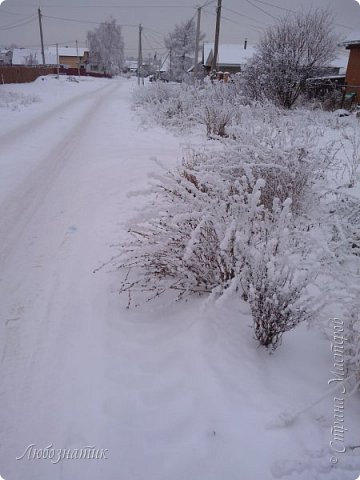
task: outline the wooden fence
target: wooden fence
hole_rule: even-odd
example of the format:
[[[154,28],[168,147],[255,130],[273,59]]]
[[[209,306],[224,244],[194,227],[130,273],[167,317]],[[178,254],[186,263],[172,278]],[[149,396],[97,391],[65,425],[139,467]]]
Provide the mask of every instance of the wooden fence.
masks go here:
[[[13,83],[28,83],[33,81],[40,76],[56,73],[56,68],[52,67],[36,66],[2,66],[0,69],[0,83],[4,84]]]
[[[28,83],[34,81],[40,76],[52,74],[57,74],[57,68],[49,66],[0,66],[0,84],[21,83]],[[84,69],[80,69],[80,76],[90,76],[111,78],[111,76],[100,72],[88,72]],[[61,67],[58,72],[62,75],[67,75],[78,76],[78,68],[67,68]]]

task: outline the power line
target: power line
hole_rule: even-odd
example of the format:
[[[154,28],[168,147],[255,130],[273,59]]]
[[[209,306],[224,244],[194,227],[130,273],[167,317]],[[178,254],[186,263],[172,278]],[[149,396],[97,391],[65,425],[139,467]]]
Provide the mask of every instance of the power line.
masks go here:
[[[233,20],[227,17],[222,14],[221,17],[224,20],[230,21],[228,22],[241,26],[243,25]],[[209,14],[213,16],[216,16],[216,13],[203,9],[204,13]]]
[[[168,49],[167,50],[164,46],[163,48],[155,48],[157,49],[149,48],[142,48],[143,51],[157,51],[162,50],[167,51]],[[124,51],[138,51],[138,48],[124,47]]]
[[[345,28],[349,30],[354,30],[354,27],[352,27],[336,23],[333,25],[340,27]]]
[[[273,15],[260,7],[252,2],[253,1],[248,0],[244,0],[248,3],[262,12],[267,15],[274,19],[274,20],[278,20],[278,18]]]
[[[44,47],[49,48],[47,47],[52,47],[57,46],[55,45],[69,47],[69,45],[76,44],[76,40],[70,40],[66,42],[59,42],[51,44],[50,43],[44,44]],[[36,44],[34,45],[27,45],[20,47],[21,49],[26,48],[30,48],[28,49],[35,48],[41,48],[41,46],[40,44]],[[80,42],[79,40],[79,45],[84,46],[81,48],[86,48],[86,42]]]
[[[156,50],[153,47],[153,46],[150,40],[144,31],[143,32],[143,36],[146,41],[151,49],[152,50]]]
[[[245,14],[243,14],[232,9],[224,7],[224,11],[225,10],[229,12],[237,15],[248,19],[256,22],[262,25],[266,25],[265,23],[260,21],[257,19],[253,17],[251,17]]]
[[[0,30],[4,31],[20,27],[24,26],[34,21],[36,17],[36,16],[34,13],[32,16],[28,17],[22,21],[19,22],[15,24],[5,26],[1,26],[0,29]]]
[[[94,24],[99,25],[107,22],[98,22],[83,20],[66,18],[53,16],[45,15],[43,15],[43,18],[55,19],[65,21],[73,22],[77,23],[90,24]],[[125,27],[138,27],[137,25],[131,24],[121,24],[118,26]]]
[[[5,13],[11,15],[20,16],[24,17],[24,14],[12,12],[5,10],[2,8],[0,8],[0,13]]]
[[[258,3],[260,3],[264,5],[271,6],[278,9],[291,13],[296,13],[296,11],[294,10],[283,7],[280,6],[266,1],[260,0],[252,0]],[[337,23],[334,23],[335,26],[337,26],[351,30],[355,29],[354,28],[349,26]],[[267,14],[269,15],[269,12],[264,12],[266,11],[260,10]],[[234,11],[233,11],[233,13],[238,13]],[[229,10],[230,12],[230,9],[226,9]],[[246,1],[248,0],[244,0]]]
[[[275,8],[277,8],[281,10],[293,13],[295,13],[295,11],[287,8],[276,5],[272,3],[261,0],[253,0],[256,2],[266,5],[271,6]]]
[[[221,17],[222,19],[227,21],[231,23],[239,26],[244,27],[244,24],[237,22],[234,20],[227,17],[222,14]],[[259,31],[261,32],[264,30],[259,27],[260,26],[255,26],[247,23],[245,26],[253,29],[259,32]],[[206,10],[203,11],[207,14],[209,14],[215,16],[216,14],[210,11]]]
[[[191,9],[195,8],[191,5],[149,5],[143,4],[145,5],[66,5],[66,8],[87,8],[85,9],[94,8],[114,8],[119,9],[117,8],[124,9],[150,8],[167,9]],[[42,4],[42,8],[64,8],[64,5],[50,5]],[[32,6],[36,7],[38,4],[17,4],[17,6],[28,6],[26,7]]]
[[[53,16],[43,15],[44,18],[53,19],[64,21],[79,23],[92,24],[100,25],[101,23],[102,22],[88,21],[75,19],[71,19],[67,18]]]
[[[148,28],[144,27],[143,28],[144,34],[145,36],[145,32],[150,36],[151,40],[151,42],[157,46],[162,47],[160,48],[164,47],[163,36],[161,41],[160,42],[159,38],[154,35]]]
[[[216,0],[211,0],[207,2],[199,7],[197,8],[203,8],[210,5],[211,4],[216,2]]]
[[[158,35],[161,36],[162,40],[166,34],[164,32],[160,32],[149,27],[146,27],[147,30],[153,32],[153,33]]]

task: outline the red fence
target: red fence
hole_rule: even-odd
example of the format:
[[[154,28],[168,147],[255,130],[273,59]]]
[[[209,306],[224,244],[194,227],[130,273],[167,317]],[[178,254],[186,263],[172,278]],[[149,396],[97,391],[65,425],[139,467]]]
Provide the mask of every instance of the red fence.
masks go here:
[[[4,84],[15,83],[29,83],[41,76],[52,74],[57,74],[57,67],[35,66],[0,66],[0,83]],[[112,76],[98,72],[88,72],[84,69],[80,69],[80,75],[84,76],[103,77],[110,78]],[[67,75],[78,76],[78,68],[63,68],[63,67],[58,70],[61,75]]]
[[[5,66],[0,68],[0,83],[27,83],[33,81],[40,76],[45,75],[56,73],[56,69],[52,67],[48,67],[40,66],[42,67],[34,66],[30,67],[24,66]]]

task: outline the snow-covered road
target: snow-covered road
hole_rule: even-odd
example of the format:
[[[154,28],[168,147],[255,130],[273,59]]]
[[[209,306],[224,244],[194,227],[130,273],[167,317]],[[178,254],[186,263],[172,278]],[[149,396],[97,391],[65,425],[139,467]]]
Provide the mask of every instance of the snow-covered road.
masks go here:
[[[2,474],[7,478],[19,479],[30,478],[77,478],[63,471],[79,468],[83,476],[87,468],[94,471],[94,466],[85,462],[54,465],[45,461],[32,462],[15,460],[30,443],[42,448],[52,443],[56,449],[96,444],[101,448],[109,448],[108,435],[116,441],[107,430],[106,409],[116,411],[116,401],[104,387],[112,381],[105,378],[116,359],[106,345],[113,335],[111,322],[116,322],[121,306],[111,309],[111,303],[118,300],[110,283],[113,279],[103,270],[94,276],[93,270],[114,254],[109,245],[119,240],[131,201],[125,197],[128,190],[142,185],[152,167],[148,157],[159,154],[159,145],[154,140],[154,131],[138,133],[138,121],[132,119],[129,100],[129,88],[120,81],[99,83],[92,92],[83,92],[32,118],[30,122],[2,135],[0,161],[2,166],[0,207],[1,313],[1,417],[0,426]],[[156,132],[165,143],[160,156],[176,158],[179,142],[162,132]],[[112,449],[112,460],[122,454],[120,446]],[[123,425],[115,427],[126,432],[128,419],[124,418]]]
[[[118,251],[111,247],[123,239],[126,223],[144,200],[127,194],[132,190],[146,188],[148,173],[157,168],[149,159],[154,156],[170,167],[181,155],[182,141],[159,127],[144,129],[131,108],[132,79],[100,80],[60,86],[54,78],[44,85],[44,103],[34,104],[20,112],[4,112],[8,122],[0,131],[0,362],[0,475],[9,480],[265,480],[280,478],[303,480],[314,478],[314,465],[318,466],[328,480],[333,480],[327,456],[332,409],[331,403],[308,410],[293,427],[281,428],[283,411],[300,411],[326,391],[331,359],[329,346],[316,331],[309,336],[304,329],[289,334],[283,346],[271,357],[253,341],[248,307],[243,304],[204,305],[197,300],[175,305],[157,301],[129,311],[125,307],[128,300],[117,295],[121,275],[107,266],[93,273]],[[87,446],[105,450],[107,459],[63,459],[33,458],[34,449],[65,449],[67,455]],[[348,415],[356,409],[348,399]],[[61,87],[67,91],[54,98]]]

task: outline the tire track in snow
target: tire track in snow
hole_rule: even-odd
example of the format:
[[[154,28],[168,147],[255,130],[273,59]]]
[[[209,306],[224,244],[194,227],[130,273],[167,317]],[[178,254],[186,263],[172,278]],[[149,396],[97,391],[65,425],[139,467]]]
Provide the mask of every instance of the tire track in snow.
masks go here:
[[[108,115],[101,123],[99,141],[96,136],[100,122],[94,117],[86,132],[92,136],[85,145],[84,131],[80,130],[79,149],[68,152],[69,158],[59,158],[64,166],[55,178],[48,172],[54,188],[48,186],[29,211],[25,213],[23,229],[19,228],[20,240],[5,266],[11,277],[9,287],[3,289],[9,294],[8,308],[16,298],[22,300],[26,309],[20,320],[20,350],[13,363],[14,379],[6,379],[7,401],[11,403],[9,392],[17,397],[6,422],[7,435],[1,435],[4,463],[13,474],[14,480],[30,476],[41,479],[100,478],[93,471],[101,469],[100,477],[113,478],[114,472],[127,479],[143,478],[131,474],[142,465],[132,461],[138,450],[146,465],[155,454],[158,461],[170,438],[170,452],[186,441],[194,418],[191,398],[178,401],[190,384],[181,364],[183,356],[177,346],[187,328],[183,321],[169,331],[164,322],[153,336],[151,327],[145,329],[145,336],[140,332],[131,338],[123,338],[106,320],[119,321],[119,312],[109,307],[114,301],[103,273],[94,277],[91,272],[96,257],[98,249],[97,231],[120,218],[127,218],[129,205],[123,197],[133,181],[136,186],[144,170],[145,161],[159,150],[159,145],[153,145],[152,132],[137,133],[128,102],[129,93],[124,88],[115,99],[104,95],[111,105],[98,112]],[[20,454],[25,442],[35,442],[40,447],[52,442],[59,447],[78,447],[96,442],[99,447],[109,448],[112,461],[90,464],[70,462],[60,465],[62,471],[44,463],[18,464],[9,459],[9,453]],[[79,221],[79,233],[73,241],[67,241],[65,231],[68,226]],[[25,265],[24,271],[10,274],[18,253]],[[41,242],[53,224],[55,232],[48,236],[52,244],[47,250]],[[122,112],[118,135],[110,128],[117,120],[119,106]],[[110,347],[113,339],[121,349],[117,356]],[[176,155],[178,144],[177,139],[168,151]],[[143,359],[137,359],[138,347],[146,351]],[[107,210],[114,202],[118,203],[109,217]],[[30,183],[36,188],[38,171]],[[163,396],[159,410],[156,405],[159,394]],[[25,254],[34,255],[34,261],[26,261]],[[68,183],[63,192],[60,184],[63,180]],[[80,189],[75,188],[78,181],[85,183]],[[73,147],[77,148],[77,138],[72,138]],[[131,379],[128,370],[130,362],[134,365],[131,371]],[[149,377],[149,383],[144,385],[142,380]],[[165,348],[158,355],[157,347]],[[112,368],[119,369],[119,378]],[[151,480],[156,469],[149,472]],[[91,175],[96,175],[96,187],[93,180]],[[166,415],[166,425],[160,420]],[[35,245],[28,244],[31,236]],[[32,272],[31,267],[35,262],[36,270]],[[105,167],[105,174],[97,176]],[[96,201],[102,205],[97,211]],[[71,186],[73,171],[76,176]],[[33,304],[24,304],[28,298]],[[165,146],[164,157],[169,155]],[[47,168],[46,156],[42,161]],[[64,207],[64,219],[60,216]]]
[[[85,120],[89,121],[95,114],[104,98],[115,90],[119,86],[111,84],[96,90],[95,99],[90,98],[90,104],[77,119],[70,132],[57,143],[44,157],[27,177],[6,199],[0,206],[0,268],[16,244],[24,229],[50,189],[53,183],[64,167],[79,142],[79,137],[83,129]],[[18,135],[27,135],[31,132],[40,128],[52,118],[56,121],[57,114],[85,103],[89,103],[89,93],[66,102],[59,108],[40,116],[28,129],[25,125],[14,130],[5,141],[5,145],[10,146],[14,144],[15,139],[19,139]]]
[[[0,143],[2,150],[17,143],[21,136],[30,134],[35,130],[43,127],[56,116],[65,112],[69,109],[80,104],[89,99],[90,96],[97,94],[109,86],[106,85],[92,91],[85,92],[80,95],[71,98],[32,119],[30,124],[27,122],[14,128],[11,130],[0,135]]]
[[[89,99],[89,94],[78,97],[76,104],[82,107],[83,111],[74,124],[70,132],[57,143],[41,160],[37,166],[26,179],[7,199],[0,207],[0,267],[5,267],[7,260],[13,260],[12,250],[16,250],[17,243],[22,240],[23,235],[39,208],[45,201],[47,194],[51,191],[52,187],[78,147],[79,141],[84,133],[84,121],[90,121],[96,114],[102,103],[119,87],[118,83],[96,89],[96,97]],[[52,326],[47,323],[58,286],[58,278],[55,273],[49,280],[47,287],[47,297],[48,301],[44,308],[48,313],[43,315],[41,323],[36,330],[37,336],[31,352],[22,349],[30,338],[28,330],[29,326],[24,324],[24,318],[27,310],[36,299],[24,299],[20,302],[21,294],[21,279],[9,284],[8,288],[10,296],[19,298],[18,302],[11,305],[4,296],[0,305],[0,335],[2,347],[0,351],[0,367],[2,374],[0,397],[3,411],[7,411],[7,416],[3,420],[14,418],[11,412],[19,411],[19,405],[26,397],[26,384],[28,380],[27,375],[23,373],[23,384],[11,385],[15,390],[11,398],[8,391],[4,391],[18,376],[20,364],[26,373],[34,371],[40,347],[46,345],[46,339]],[[3,421],[0,430],[1,438],[6,439],[13,428],[10,423]],[[33,128],[40,129],[44,120],[50,118],[49,111]],[[73,99],[62,106],[67,110],[73,107]],[[0,282],[4,285],[10,281],[4,275]],[[24,135],[28,133],[25,129]]]

